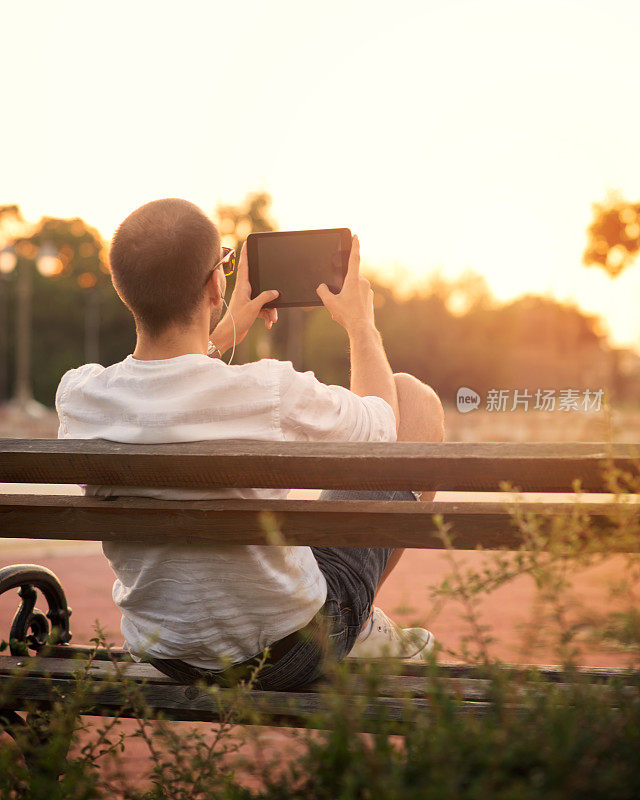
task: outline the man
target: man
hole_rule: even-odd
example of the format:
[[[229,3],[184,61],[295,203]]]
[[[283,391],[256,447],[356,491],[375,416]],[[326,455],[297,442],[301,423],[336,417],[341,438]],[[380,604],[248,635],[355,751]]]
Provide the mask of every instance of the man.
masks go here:
[[[277,320],[277,310],[263,307],[279,293],[267,290],[251,300],[246,251],[244,247],[227,313],[222,317],[227,272],[233,267],[233,253],[223,253],[218,230],[199,208],[184,200],[166,199],[145,204],[124,220],[113,238],[110,257],[113,286],[134,316],[138,340],[133,354],[107,368],[91,363],[64,374],[56,395],[61,437],[96,438],[132,443],[188,442],[210,439],[388,441],[434,441],[443,439],[443,409],[434,391],[407,374],[393,375],[374,323],[373,294],[369,282],[359,274],[359,241],[354,235],[344,289],[336,296],[321,284],[316,291],[334,320],[346,329],[350,342],[351,388],[324,385],[310,372],[298,373],[290,363],[269,359],[232,367],[220,358],[242,340],[259,316],[269,330]],[[222,680],[257,665],[268,650],[257,684],[265,689],[299,688],[319,678],[328,646],[337,657],[376,657],[386,654],[421,659],[434,646],[431,632],[418,628],[403,632],[372,604],[376,593],[402,555],[401,549],[268,546],[153,545],[104,543],[102,548],[116,574],[113,597],[122,613],[122,633],[132,654],[145,657],[168,674],[184,680]],[[286,497],[286,490],[242,489],[214,490],[86,486],[86,491],[97,496],[134,495],[171,499]],[[417,499],[412,492],[330,492],[322,492],[322,499]]]

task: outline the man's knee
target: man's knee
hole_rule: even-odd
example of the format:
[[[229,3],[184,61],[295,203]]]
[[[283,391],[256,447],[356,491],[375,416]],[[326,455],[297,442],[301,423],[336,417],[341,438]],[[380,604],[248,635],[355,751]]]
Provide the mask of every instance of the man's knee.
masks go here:
[[[399,438],[403,438],[407,441],[442,441],[444,437],[444,410],[439,397],[433,388],[407,373],[394,373],[401,419],[400,424]],[[409,434],[411,438],[401,435],[403,426],[405,434]]]
[[[394,373],[394,377],[396,385],[399,401],[401,397],[405,400],[425,406],[437,417],[444,420],[444,412],[442,404],[438,395],[432,387],[424,383],[412,375],[407,373]]]

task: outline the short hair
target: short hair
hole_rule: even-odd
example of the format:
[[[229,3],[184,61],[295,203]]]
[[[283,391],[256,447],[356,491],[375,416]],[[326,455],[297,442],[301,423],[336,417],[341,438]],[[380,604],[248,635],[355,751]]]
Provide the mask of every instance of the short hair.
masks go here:
[[[183,199],[170,198],[149,202],[131,213],[119,226],[113,238],[110,250],[110,263],[112,280],[117,293],[133,315],[138,326],[151,335],[158,335],[173,324],[188,324],[203,297],[206,279],[220,253],[220,235],[216,226],[197,206]]]

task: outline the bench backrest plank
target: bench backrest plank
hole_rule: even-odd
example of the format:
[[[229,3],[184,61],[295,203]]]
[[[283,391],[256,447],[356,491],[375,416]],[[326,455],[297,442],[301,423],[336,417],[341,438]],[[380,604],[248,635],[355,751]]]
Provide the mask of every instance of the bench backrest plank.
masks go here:
[[[497,502],[437,502],[433,503],[279,500],[158,501],[142,498],[123,498],[106,502],[101,499],[76,496],[51,496],[5,495],[0,504],[0,528],[1,536],[27,538],[61,538],[74,540],[225,545],[281,543],[323,546],[443,548],[445,544],[433,519],[434,514],[442,515],[444,522],[452,525],[455,549],[474,549],[481,544],[486,549],[519,548],[523,538],[513,523],[509,504]],[[588,513],[595,526],[605,526],[611,517],[625,513],[640,517],[640,503],[624,504],[593,502],[576,505],[578,513]],[[572,509],[567,502],[550,503],[526,502],[519,505],[520,512],[542,512],[546,515],[567,515]],[[635,551],[638,546],[634,540],[621,544]]]
[[[0,482],[80,484],[198,488],[240,487],[330,489],[497,491],[505,481],[525,492],[571,491],[574,479],[580,479],[583,491],[596,492],[607,491],[602,478],[603,465],[608,461],[617,468],[639,475],[640,445],[571,443],[554,444],[542,443],[326,443],[264,442],[236,440],[150,445],[133,445],[95,440],[1,440],[0,444]]]

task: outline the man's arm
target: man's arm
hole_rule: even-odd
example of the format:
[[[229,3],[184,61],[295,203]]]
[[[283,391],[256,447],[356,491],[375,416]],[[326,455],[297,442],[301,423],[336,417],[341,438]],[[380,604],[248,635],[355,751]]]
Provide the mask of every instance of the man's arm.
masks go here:
[[[349,337],[351,365],[351,391],[360,396],[378,396],[387,401],[393,410],[396,421],[396,431],[399,423],[399,411],[395,380],[384,350],[380,334],[375,326],[373,303],[373,291],[368,280],[360,275],[360,250],[358,236],[353,236],[348,268],[342,289],[339,294],[333,294],[324,283],[317,287],[317,293],[335,321],[344,327]]]
[[[387,401],[393,410],[396,420],[396,429],[398,428],[399,416],[398,403],[395,380],[384,350],[380,333],[373,323],[360,327],[353,327],[348,330],[350,345],[351,375],[350,390],[361,397],[373,395],[378,396]]]

